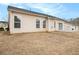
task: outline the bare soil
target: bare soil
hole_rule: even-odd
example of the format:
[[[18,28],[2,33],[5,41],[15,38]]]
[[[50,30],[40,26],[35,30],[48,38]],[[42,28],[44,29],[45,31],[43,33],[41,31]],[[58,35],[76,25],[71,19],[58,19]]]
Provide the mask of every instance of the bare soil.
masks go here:
[[[79,55],[79,32],[75,32],[71,33],[72,32],[68,33],[70,32],[53,32],[49,33],[51,32],[47,33],[49,32],[41,33],[29,33],[15,34],[11,35],[7,32],[0,32],[0,54],[3,55]]]

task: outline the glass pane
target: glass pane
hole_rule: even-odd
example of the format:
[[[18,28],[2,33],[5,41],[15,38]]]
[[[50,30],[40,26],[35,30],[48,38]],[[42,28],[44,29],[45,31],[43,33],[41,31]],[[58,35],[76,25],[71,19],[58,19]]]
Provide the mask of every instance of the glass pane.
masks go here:
[[[44,20],[43,23],[43,28],[46,28],[46,20]]]
[[[40,21],[38,20],[36,20],[36,28],[40,28]]]
[[[63,28],[63,24],[61,23],[59,23],[59,30],[62,30]]]
[[[16,17],[18,16],[14,16],[14,21],[16,22],[20,22],[19,18]]]
[[[20,28],[20,23],[15,23],[14,26],[14,28]]]
[[[20,28],[20,24],[21,20],[20,22],[19,18],[16,17],[18,16],[14,16],[14,28]]]

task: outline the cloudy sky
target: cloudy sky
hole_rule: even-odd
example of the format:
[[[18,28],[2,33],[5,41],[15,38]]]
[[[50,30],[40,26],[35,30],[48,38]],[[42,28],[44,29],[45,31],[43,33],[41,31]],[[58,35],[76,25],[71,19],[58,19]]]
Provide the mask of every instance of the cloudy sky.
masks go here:
[[[79,4],[77,3],[68,3],[70,4],[66,3],[61,4],[63,3],[58,4],[60,3],[21,3],[11,4],[13,3],[1,4],[0,2],[0,20],[6,20],[7,15],[8,17],[7,13],[8,15],[7,11],[8,13],[7,9],[8,5],[14,6],[19,8],[26,9],[33,11],[39,12],[42,13],[47,14],[61,18],[65,19],[69,20],[67,19],[79,17]]]

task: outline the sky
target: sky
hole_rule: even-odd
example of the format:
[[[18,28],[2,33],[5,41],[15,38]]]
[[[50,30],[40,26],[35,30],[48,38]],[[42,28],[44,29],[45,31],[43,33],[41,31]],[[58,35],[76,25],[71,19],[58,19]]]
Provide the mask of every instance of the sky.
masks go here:
[[[8,10],[7,9],[8,5],[20,8],[33,11],[46,14],[54,16],[67,20],[70,20],[68,19],[79,17],[79,4],[77,3],[14,3],[16,4],[12,3],[5,3],[7,4],[3,3],[4,4],[0,3],[0,21],[7,21],[8,17]]]

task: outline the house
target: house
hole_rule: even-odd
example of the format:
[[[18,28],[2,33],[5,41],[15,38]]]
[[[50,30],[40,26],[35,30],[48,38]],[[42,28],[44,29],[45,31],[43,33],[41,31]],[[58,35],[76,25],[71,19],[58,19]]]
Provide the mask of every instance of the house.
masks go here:
[[[9,29],[11,34],[15,33],[19,33],[32,32],[44,32],[49,31],[47,32],[56,31],[64,31],[69,32],[78,31],[77,25],[76,28],[73,24],[69,23],[69,22],[57,17],[45,14],[32,11],[19,8],[14,7],[12,6],[8,6],[8,14],[9,18],[8,16],[9,24]]]
[[[6,31],[8,27],[8,22],[4,21],[0,21],[0,29],[4,29],[2,30]]]

